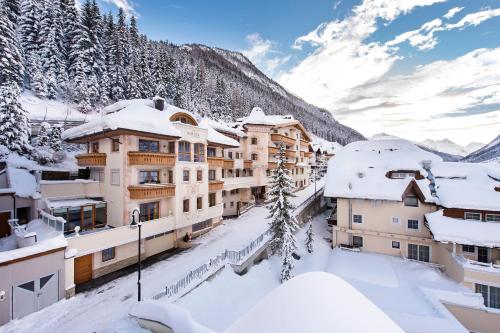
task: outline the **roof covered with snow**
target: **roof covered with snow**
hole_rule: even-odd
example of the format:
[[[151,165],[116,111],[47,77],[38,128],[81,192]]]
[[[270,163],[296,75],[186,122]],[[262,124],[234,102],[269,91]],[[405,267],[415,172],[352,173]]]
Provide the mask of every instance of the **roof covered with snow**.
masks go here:
[[[472,245],[488,247],[500,247],[500,223],[494,222],[485,222],[470,220],[457,219],[449,217],[443,216],[443,210],[439,210],[425,215],[429,228],[433,235],[435,240],[442,242],[448,242],[468,245]]]
[[[311,146],[314,152],[325,153],[329,155],[333,155],[335,154],[343,148],[343,146],[337,142],[333,142],[327,141],[327,140],[314,135],[311,135],[312,139]]]
[[[225,331],[225,333],[268,333],[283,332],[294,333],[313,332],[317,333],[328,332],[371,332],[375,326],[377,331],[384,332],[405,332],[379,308],[350,284],[338,276],[323,272],[313,272],[300,275],[285,283],[274,290],[252,309],[244,315]]]
[[[40,197],[40,194],[37,190],[37,182],[35,176],[31,172],[26,169],[17,168],[13,167],[8,167],[7,172],[9,185],[16,194],[17,196],[25,198],[34,198],[36,199]]]
[[[435,187],[440,205],[449,208],[457,208],[500,211],[500,192],[495,191],[495,187],[500,186],[500,163],[473,163],[451,162],[443,162],[431,166],[431,171],[434,177],[436,185]]]
[[[206,119],[205,119],[200,123],[199,127],[207,129],[207,139],[209,143],[219,144],[220,145],[230,147],[238,147],[240,146],[239,142],[219,132],[215,129],[213,128],[211,123]]]
[[[434,202],[435,198],[431,195],[429,187],[429,180],[425,178],[427,174],[423,167],[424,162],[432,164],[442,161],[440,157],[419,148],[407,140],[396,139],[359,141],[348,144],[333,157],[329,162],[324,195],[328,197],[336,197],[402,201],[402,195],[414,179],[413,177],[407,177],[403,179],[393,179],[386,176],[389,171],[405,170],[418,171],[425,179],[414,180],[427,202]]]
[[[134,99],[136,100],[123,100],[115,103],[103,109],[101,116],[86,123],[69,129],[63,132],[62,137],[65,140],[75,139],[111,130],[123,129],[168,136],[173,137],[181,137],[180,131],[174,127],[172,122],[169,121],[170,116],[178,110],[187,111],[170,106],[166,106],[166,110],[162,111],[155,109],[152,100]]]

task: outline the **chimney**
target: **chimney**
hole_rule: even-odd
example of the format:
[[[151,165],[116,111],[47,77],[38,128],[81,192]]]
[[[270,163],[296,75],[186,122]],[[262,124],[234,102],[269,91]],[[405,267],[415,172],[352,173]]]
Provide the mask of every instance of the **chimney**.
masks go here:
[[[158,96],[155,96],[153,99],[155,109],[160,110],[158,111],[163,111],[164,109],[165,103],[165,99],[162,98]]]

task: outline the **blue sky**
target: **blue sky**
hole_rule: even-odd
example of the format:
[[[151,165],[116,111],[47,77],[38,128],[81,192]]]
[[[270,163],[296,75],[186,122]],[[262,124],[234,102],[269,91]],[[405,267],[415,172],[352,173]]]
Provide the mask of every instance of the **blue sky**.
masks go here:
[[[153,39],[166,39],[178,44],[198,43],[241,51],[262,70],[289,90],[311,103],[329,109],[337,119],[369,136],[376,133],[383,132],[416,140],[449,138],[462,144],[472,141],[487,142],[500,133],[500,22],[500,0],[378,0],[340,1],[333,0],[295,1],[255,1],[101,0],[103,10],[116,10],[117,5],[138,16],[140,30]]]

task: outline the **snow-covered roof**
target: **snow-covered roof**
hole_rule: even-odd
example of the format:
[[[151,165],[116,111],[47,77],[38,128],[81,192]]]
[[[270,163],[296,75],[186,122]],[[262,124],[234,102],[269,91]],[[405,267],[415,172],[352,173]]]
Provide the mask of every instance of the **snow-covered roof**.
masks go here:
[[[204,128],[207,129],[207,141],[210,143],[219,144],[224,146],[233,147],[238,147],[240,146],[239,142],[219,132],[212,127],[210,122],[206,119],[204,119],[199,125],[200,128]]]
[[[399,326],[365,296],[350,284],[338,276],[323,272],[313,272],[300,275],[278,287],[269,294],[259,303],[228,328],[224,333],[266,333],[285,332],[292,333],[313,332],[317,333],[330,332],[368,332],[374,330],[382,332],[404,332]],[[362,320],[359,319],[362,313]]]
[[[27,198],[34,198],[36,199],[40,197],[40,194],[37,190],[37,184],[35,176],[26,169],[17,168],[13,167],[8,167],[7,172],[9,185],[16,194],[17,196]]]
[[[103,201],[96,200],[85,198],[80,198],[76,199],[70,199],[54,200],[56,199],[48,200],[50,199],[45,200],[46,202],[47,207],[50,208],[54,209],[61,208],[78,207],[86,205],[91,205],[96,204],[103,203]]]
[[[205,117],[204,121],[213,128],[217,130],[222,132],[231,134],[240,137],[245,137],[246,135],[243,131],[237,128],[231,126],[227,124],[222,121],[216,121]]]
[[[166,106],[165,110],[161,111],[154,108],[153,101],[137,99],[135,100],[125,100],[117,102],[103,109],[101,116],[86,123],[69,129],[63,132],[62,137],[65,140],[75,139],[110,130],[124,129],[173,137],[181,137],[180,131],[174,127],[173,123],[169,121],[170,116],[178,110],[183,110],[172,106]]]
[[[435,189],[441,205],[448,208],[476,209],[481,210],[500,211],[500,192],[495,191],[495,187],[500,185],[500,163],[491,163],[487,164],[479,163],[447,162],[432,164],[431,171],[435,179],[436,184]]]
[[[443,209],[432,213],[425,214],[426,220],[435,240],[442,242],[449,242],[468,245],[472,245],[488,247],[500,247],[500,223],[494,222],[485,222],[459,219],[443,216]]]
[[[327,141],[327,140],[314,135],[311,135],[312,139],[311,146],[314,152],[325,153],[329,155],[333,155],[335,154],[343,148],[343,146],[337,142],[333,142]]]
[[[385,139],[379,140],[358,141],[348,144],[329,161],[324,195],[328,197],[337,197],[402,201],[402,195],[413,180],[423,194],[426,202],[434,202],[435,198],[431,195],[429,187],[429,180],[425,178],[427,174],[423,167],[424,160],[431,164],[443,161],[439,156],[425,151],[408,141],[401,139]],[[424,178],[415,180],[411,176],[403,179],[393,179],[386,176],[388,172],[398,170],[419,171]]]

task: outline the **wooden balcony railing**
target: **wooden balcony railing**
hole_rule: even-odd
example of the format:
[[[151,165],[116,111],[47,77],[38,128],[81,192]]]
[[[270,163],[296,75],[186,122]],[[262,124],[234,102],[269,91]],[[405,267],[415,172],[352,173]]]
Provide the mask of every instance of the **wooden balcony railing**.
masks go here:
[[[288,157],[295,158],[296,156],[296,151],[287,149],[286,151],[285,149],[285,156]]]
[[[222,190],[224,185],[224,181],[220,180],[213,180],[209,181],[209,191],[215,191]]]
[[[292,145],[295,144],[295,139],[288,137],[287,136],[275,133],[274,133],[272,134],[271,135],[271,140],[275,142],[280,142],[280,141],[286,144]]]
[[[303,148],[308,148],[310,143],[309,141],[301,140],[300,141],[300,146]]]
[[[233,169],[234,167],[234,160],[228,159],[224,159],[223,164],[223,168],[226,169]]]
[[[268,147],[268,150],[269,154],[277,154],[279,152],[279,148],[277,147]]]
[[[209,157],[207,158],[209,167],[223,167],[224,163],[224,158],[222,157]]]
[[[285,164],[285,168],[289,169],[293,169],[295,167],[295,163],[291,162],[286,162]]]
[[[304,152],[304,157],[308,157],[309,158],[313,156],[313,152]]]
[[[244,167],[245,169],[249,169],[252,168],[253,161],[251,160],[244,160]]]
[[[285,162],[285,168],[289,169],[293,169],[295,167],[295,163],[291,162]],[[276,169],[277,167],[277,162],[268,162],[268,169]]]
[[[176,155],[172,154],[157,152],[142,152],[134,151],[132,152],[128,152],[129,165],[153,165],[170,166],[174,166],[176,161]]]
[[[105,166],[106,164],[106,154],[104,153],[84,153],[86,154],[81,154],[74,156],[76,157],[78,166]]]
[[[175,185],[171,184],[146,184],[142,185],[137,185],[129,186],[128,188],[130,195],[130,199],[149,199],[165,197],[171,197],[175,196]]]

